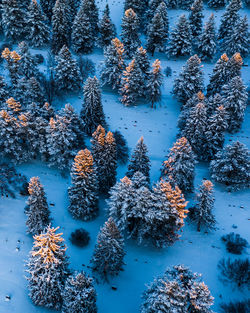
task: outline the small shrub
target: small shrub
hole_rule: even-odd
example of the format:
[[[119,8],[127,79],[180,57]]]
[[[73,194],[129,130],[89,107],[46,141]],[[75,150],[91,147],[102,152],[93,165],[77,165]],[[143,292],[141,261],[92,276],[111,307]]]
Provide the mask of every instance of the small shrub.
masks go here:
[[[166,76],[166,77],[170,77],[172,74],[172,70],[168,65],[165,70],[164,71],[164,72]]]
[[[87,246],[90,240],[90,238],[89,233],[85,230],[81,228],[80,229],[76,229],[75,231],[71,233],[70,239],[71,243],[79,247],[82,247]]]
[[[127,162],[129,156],[127,143],[124,137],[120,132],[121,131],[115,131],[113,134],[116,142],[117,148],[117,160],[124,164]]]
[[[232,261],[229,257],[226,261],[223,257],[223,259],[219,261],[218,268],[220,269],[221,273],[220,279],[225,283],[230,283],[234,284],[239,288],[246,286],[248,288],[250,288],[250,263],[248,258],[244,259],[245,260],[239,259]]]
[[[250,312],[250,299],[249,299],[245,301],[234,302],[236,303],[231,302],[227,304],[225,303],[221,304],[220,307],[220,312],[225,313],[246,313]]]
[[[222,240],[226,243],[226,247],[227,251],[233,254],[238,254],[238,255],[242,254],[243,250],[247,247],[248,243],[246,239],[242,238],[239,234],[236,234],[233,232],[222,237]]]
[[[86,57],[84,57],[80,56],[78,59],[78,64],[82,78],[85,80],[90,76],[94,76],[95,74],[95,66],[92,60]]]
[[[44,58],[42,54],[35,54],[34,57],[34,61],[35,59],[36,64],[42,64],[44,62]]]

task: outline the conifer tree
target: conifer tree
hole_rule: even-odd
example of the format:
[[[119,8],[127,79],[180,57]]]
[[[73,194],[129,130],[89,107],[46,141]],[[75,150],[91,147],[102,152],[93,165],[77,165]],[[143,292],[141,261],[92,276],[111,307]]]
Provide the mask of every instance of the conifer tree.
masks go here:
[[[114,138],[116,142],[117,148],[117,161],[118,161],[122,164],[128,163],[127,162],[129,156],[128,152],[128,148],[126,140],[122,134],[120,133],[122,132],[115,130],[117,131],[113,132]]]
[[[228,83],[232,80],[231,79],[237,76],[241,77],[241,69],[243,64],[243,60],[240,54],[240,53],[237,52],[229,59],[227,69],[227,73],[226,80],[224,84]]]
[[[50,30],[48,26],[47,26],[45,22],[45,18],[42,13],[40,6],[37,2],[36,0],[32,0],[28,8],[27,21],[27,39],[30,43],[32,47],[40,47],[49,42],[50,36]]]
[[[103,85],[110,85],[113,89],[118,88],[120,87],[122,76],[123,70],[125,69],[124,58],[123,60],[124,50],[124,46],[120,41],[120,40],[116,38],[111,41],[111,43],[104,52],[105,61],[104,61],[102,70],[101,75],[101,80]]]
[[[161,16],[164,24],[164,28],[165,32],[167,35],[168,38],[169,26],[169,20],[168,16],[167,7],[166,3],[163,0],[159,5],[156,10],[156,13],[159,13]]]
[[[243,144],[238,141],[226,146],[220,151],[216,155],[214,160],[212,160],[210,166],[211,176],[215,181],[226,185],[231,190],[235,190],[242,189],[250,187],[250,153],[247,147]]]
[[[222,96],[225,108],[228,115],[228,129],[231,133],[232,132],[238,131],[241,126],[244,116],[245,110],[247,106],[247,102],[248,96],[246,89],[246,87],[243,83],[241,78],[238,76],[236,76],[226,85],[223,86],[222,91]]]
[[[116,36],[116,30],[115,26],[112,22],[110,16],[109,6],[107,3],[104,11],[103,14],[103,15],[99,23],[99,28],[100,38],[99,40],[101,47],[105,48],[106,47],[111,44],[111,40],[115,38]]]
[[[158,103],[161,99],[161,87],[163,83],[163,75],[161,71],[161,64],[159,60],[157,59],[156,59],[152,66],[152,70],[150,71],[146,87],[147,93],[147,97],[151,104],[152,109],[157,101]]]
[[[82,3],[83,9],[86,15],[88,15],[91,25],[92,29],[92,33],[95,39],[96,36],[97,37],[99,29],[98,31],[99,14],[98,9],[98,8],[95,2],[95,0],[82,0]]]
[[[84,125],[84,129],[87,134],[90,135],[95,131],[98,125],[103,125],[105,128],[106,124],[105,117],[102,104],[101,95],[100,85],[98,79],[95,77],[91,78],[88,78],[84,86],[84,100],[81,112],[81,117],[83,121]]]
[[[191,32],[193,39],[197,39],[200,35],[202,31],[202,20],[204,16],[202,12],[203,10],[203,1],[201,0],[195,0],[192,5],[191,8],[191,12],[189,16],[189,21]]]
[[[170,40],[168,48],[167,46],[167,51],[168,55],[173,56],[183,56],[190,55],[192,50],[192,40],[191,29],[188,21],[184,14],[179,19],[177,24],[170,34]]]
[[[141,24],[142,24],[143,21],[142,20],[144,13],[145,4],[146,0],[125,0],[124,5],[124,12],[129,9],[131,9],[136,13]]]
[[[215,25],[214,16],[212,13],[208,21],[207,21],[201,34],[198,43],[198,50],[201,58],[204,59],[211,59],[214,57],[216,50],[216,36]]]
[[[51,21],[51,20],[53,13],[53,8],[55,4],[56,0],[40,0],[40,4],[43,12],[45,14],[49,21]]]
[[[89,277],[83,272],[75,272],[74,274],[68,277],[65,283],[65,288],[62,293],[63,303],[61,312],[64,313],[74,312],[81,313],[97,313],[96,298],[96,293],[95,289],[93,285],[93,279]]]
[[[146,81],[149,73],[150,64],[146,49],[144,49],[141,45],[141,47],[137,49],[135,55],[134,60],[135,58],[135,63],[138,65],[141,70],[143,75],[144,75],[144,78]]]
[[[69,18],[67,12],[68,7],[64,5],[64,0],[56,0],[55,6],[53,7],[52,24],[52,40],[51,47],[54,54],[56,54],[61,50],[64,45],[69,46],[70,30]]]
[[[154,16],[157,9],[162,2],[167,6],[167,1],[165,0],[149,0],[148,5],[149,8],[148,9],[146,13],[146,18],[149,24],[152,20],[152,19]]]
[[[212,182],[208,180],[204,180],[199,188],[199,192],[196,194],[196,198],[197,202],[193,208],[192,209],[190,216],[193,221],[197,224],[197,231],[200,232],[201,228],[204,228],[210,230],[214,229],[216,223],[215,218],[213,214],[214,202],[215,201],[214,196],[213,186]]]
[[[143,74],[139,66],[136,62],[134,58],[126,68],[127,69],[123,72],[123,76],[121,84],[120,92],[122,96],[121,101],[123,105],[127,106],[136,105],[136,100],[137,102],[138,97],[143,96],[145,91],[144,79]]]
[[[87,149],[83,150],[80,150],[75,157],[71,172],[72,182],[73,186],[69,188],[68,192],[70,201],[69,210],[74,217],[86,221],[91,219],[97,215],[98,211],[98,185],[96,171],[94,164],[93,158],[91,152]]]
[[[82,5],[77,14],[74,21],[72,28],[72,46],[75,52],[80,53],[88,53],[92,52],[94,45],[92,29],[90,20],[87,14],[85,13],[84,6]]]
[[[26,224],[28,229],[28,233],[35,235],[41,233],[48,225],[50,221],[50,214],[45,194],[43,186],[42,186],[38,177],[31,177],[28,188],[29,196],[27,203],[28,206],[26,210],[27,219]]]
[[[182,137],[182,138],[178,139],[174,145],[170,150],[167,160],[163,162],[162,176],[179,187],[184,193],[193,191],[196,158],[191,146],[186,138]]]
[[[65,254],[66,248],[63,243],[62,233],[56,233],[59,227],[55,228],[48,227],[39,235],[34,236],[35,241],[31,252],[29,260],[27,263],[27,271],[28,275],[27,279],[29,283],[28,287],[30,292],[29,295],[35,305],[42,306],[53,309],[60,310],[62,302],[62,292],[64,288],[65,280],[68,275],[68,262]]]
[[[13,89],[16,87],[18,79],[19,79],[19,68],[21,57],[15,50],[11,51],[7,48],[5,48],[2,53],[1,56],[1,57],[5,59],[7,63],[7,69],[8,69]]]
[[[19,6],[17,0],[2,0],[2,25],[4,34],[6,38],[11,40],[12,41],[16,41],[21,39],[25,33],[26,18],[24,12]]]
[[[71,54],[68,48],[64,45],[60,51],[56,59],[57,64],[55,68],[55,83],[58,91],[77,91],[80,89],[81,83],[81,76],[79,68],[77,64],[76,60],[73,59]]]
[[[172,268],[168,268],[162,277],[157,278],[149,285],[147,290],[143,294],[144,303],[142,304],[141,313],[177,312],[193,312],[202,313],[200,312],[212,313],[211,307],[213,304],[213,298],[207,286],[201,280],[201,275],[191,272],[188,268],[183,265],[177,265]]]
[[[100,277],[106,280],[110,277],[118,275],[123,268],[124,262],[123,260],[125,255],[124,248],[124,240],[122,236],[113,219],[109,218],[108,220],[101,229],[98,235],[97,240],[97,244],[96,244],[93,256],[91,260],[92,266],[93,271],[98,273]]]
[[[209,0],[208,2],[208,6],[211,8],[215,8],[215,9],[224,7],[226,2],[225,0]]]
[[[140,39],[138,34],[139,24],[139,20],[136,14],[132,9],[127,9],[129,10],[125,11],[124,16],[122,20],[122,26],[121,24],[122,30],[121,36],[124,46],[125,50],[125,54],[128,58],[132,58],[135,53],[135,52],[140,45]]]
[[[37,65],[34,58],[31,54],[27,42],[23,41],[21,42],[20,42],[18,46],[20,51],[20,54],[21,58],[19,62],[19,68],[18,68],[20,76],[24,76],[26,79],[30,79],[32,77],[38,77],[39,71],[38,73]]]
[[[39,105],[41,107],[43,106],[45,102],[45,98],[44,91],[41,86],[39,82],[35,77],[31,77],[27,82],[28,85],[27,96],[28,103],[35,103]]]
[[[3,77],[4,76],[0,76],[0,109],[5,108],[5,103],[8,98],[8,88],[6,83]]]
[[[182,71],[176,79],[175,79],[173,88],[173,92],[176,96],[178,100],[184,102],[184,103],[188,100],[196,93],[203,90],[204,86],[203,77],[203,73],[201,69],[202,66],[200,65],[201,61],[196,54],[195,56],[190,57],[187,62],[186,64],[182,69]]]
[[[128,170],[126,175],[130,178],[131,177],[136,173],[134,172],[140,172],[146,177],[148,182],[150,181],[150,173],[149,175],[150,169],[150,160],[148,156],[148,150],[143,137],[141,137],[137,143],[130,160],[130,162],[128,166]]]

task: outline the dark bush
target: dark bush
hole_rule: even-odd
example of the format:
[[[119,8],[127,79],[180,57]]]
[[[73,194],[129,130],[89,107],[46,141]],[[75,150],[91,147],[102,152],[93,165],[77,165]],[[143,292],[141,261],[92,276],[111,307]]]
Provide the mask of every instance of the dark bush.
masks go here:
[[[129,156],[127,143],[124,137],[120,132],[121,131],[115,131],[113,134],[116,142],[117,148],[117,160],[124,164],[127,162]]]
[[[220,279],[225,283],[230,283],[234,284],[239,288],[246,286],[248,288],[250,288],[250,263],[248,258],[241,260],[243,259],[237,259],[233,261],[229,258],[226,261],[224,258],[220,260],[218,264],[218,268],[220,269],[221,273]]]
[[[227,304],[225,303],[221,304],[220,307],[220,312],[225,313],[246,313],[250,312],[250,299],[249,299],[245,301],[234,302],[236,303],[231,302]]]
[[[172,69],[168,66],[167,66],[164,71],[164,72],[166,76],[166,77],[170,77],[172,74]]]
[[[90,76],[94,76],[95,74],[95,66],[92,60],[86,57],[84,57],[80,56],[78,59],[78,64],[82,78],[85,80]]]
[[[81,228],[80,229],[76,229],[75,231],[71,233],[70,239],[71,243],[79,247],[82,247],[87,246],[90,240],[90,238],[89,233],[85,230]]]
[[[35,59],[36,64],[42,64],[44,62],[44,58],[42,54],[35,54],[34,57],[34,61]]]
[[[222,236],[222,242],[223,240],[226,244],[226,247],[227,251],[231,253],[240,255],[247,246],[248,244],[247,240],[239,236],[241,235],[237,234],[233,233],[235,232],[230,232],[232,233]]]

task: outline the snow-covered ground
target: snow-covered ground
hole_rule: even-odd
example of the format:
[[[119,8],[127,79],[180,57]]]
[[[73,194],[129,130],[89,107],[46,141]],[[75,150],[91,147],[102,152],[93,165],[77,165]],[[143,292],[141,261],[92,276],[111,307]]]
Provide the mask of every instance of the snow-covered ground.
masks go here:
[[[216,231],[208,234],[198,233],[192,225],[187,223],[183,230],[180,240],[171,247],[166,249],[157,249],[146,247],[139,247],[132,241],[126,241],[126,253],[124,271],[108,284],[102,284],[96,285],[98,296],[98,313],[138,313],[141,302],[141,295],[145,288],[145,284],[149,283],[157,275],[161,275],[167,267],[180,263],[190,266],[193,271],[202,273],[205,281],[215,299],[214,311],[218,310],[219,303],[247,298],[247,291],[240,292],[222,284],[218,278],[217,262],[223,257],[229,255],[220,239],[222,235],[235,231],[250,242],[250,234],[249,230],[250,216],[249,208],[250,194],[248,190],[240,192],[229,193],[221,186],[215,184],[215,213],[218,224]],[[152,164],[151,178],[153,182],[159,179],[161,165],[169,149],[176,140],[177,127],[176,126],[179,113],[179,105],[172,97],[171,92],[173,80],[178,74],[187,59],[169,61],[162,53],[154,56],[162,61],[162,67],[170,66],[173,71],[173,76],[164,80],[162,104],[157,109],[152,110],[148,104],[144,103],[132,108],[123,107],[117,94],[103,89],[103,100],[104,110],[111,130],[119,129],[128,141],[129,149],[133,149],[138,139],[143,135],[148,148]],[[0,313],[37,313],[50,311],[33,305],[28,296],[28,292],[24,265],[33,242],[32,237],[26,234],[24,207],[26,198],[18,195],[16,199],[0,198]],[[72,269],[89,271],[88,266],[94,248],[96,237],[100,227],[106,219],[105,206],[105,199],[100,199],[100,215],[93,222],[83,222],[74,220],[67,210],[68,201],[67,196],[67,189],[70,184],[70,177],[62,178],[56,170],[49,169],[46,165],[38,162],[20,165],[17,169],[28,177],[39,176],[45,188],[53,219],[53,226],[59,226],[62,232],[68,247],[67,251]],[[70,243],[69,238],[72,231],[79,227],[83,227],[90,232],[91,238],[90,244],[85,248],[78,248]],[[248,106],[242,129],[236,135],[227,135],[226,141],[239,140],[249,146],[250,120],[250,109]],[[120,34],[120,23],[123,12],[123,1],[109,0],[112,18]],[[195,185],[198,186],[203,178],[209,178],[208,164],[199,164],[196,169]],[[56,106],[62,106],[66,103],[71,103],[79,113],[83,97],[70,97],[59,101]],[[96,62],[97,74],[103,59],[102,51],[98,48],[94,54],[87,56]],[[171,25],[176,21],[180,14],[188,11],[172,10],[169,13]],[[206,83],[215,63],[203,63]],[[249,74],[248,67],[243,67],[242,76],[245,84],[249,85]],[[127,167],[123,166],[118,169],[118,180],[124,176]],[[215,11],[217,24],[224,10]],[[205,10],[206,21],[212,10]],[[250,10],[242,10],[242,14],[246,14],[250,17]],[[101,9],[107,1],[98,1]],[[5,295],[11,295],[11,301],[5,301]],[[116,291],[110,289],[113,285],[117,287]],[[236,224],[237,230],[231,227]],[[250,62],[246,59],[245,64]]]

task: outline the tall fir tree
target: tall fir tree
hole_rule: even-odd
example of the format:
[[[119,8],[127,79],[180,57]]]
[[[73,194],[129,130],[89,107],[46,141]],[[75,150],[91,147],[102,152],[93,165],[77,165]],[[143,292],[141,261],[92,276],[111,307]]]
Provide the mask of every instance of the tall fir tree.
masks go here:
[[[36,103],[40,108],[44,105],[45,101],[45,98],[44,91],[41,85],[38,80],[34,77],[31,77],[27,82],[28,86],[27,95],[28,100],[28,104]]]
[[[149,0],[148,3],[148,9],[146,13],[146,19],[149,24],[152,20],[154,16],[157,9],[162,2],[167,6],[167,1],[165,0]]]
[[[134,172],[140,172],[146,177],[148,182],[150,181],[150,160],[148,154],[148,149],[144,141],[144,137],[141,137],[137,143],[137,144],[130,159],[129,165],[128,166],[128,170],[126,175],[130,178],[131,177],[136,173]]]
[[[125,0],[124,5],[124,12],[129,9],[131,9],[136,13],[141,24],[143,23],[142,19],[144,15],[145,4],[146,0]]]
[[[65,280],[68,275],[68,262],[65,254],[66,248],[63,242],[62,233],[56,233],[59,227],[55,228],[49,226],[39,235],[34,236],[34,243],[27,265],[27,270],[28,275],[27,279],[29,284],[28,287],[30,292],[29,295],[34,304],[40,306],[52,309],[60,310],[62,303],[62,292],[64,288]]]
[[[120,41],[118,38],[116,38],[112,40],[110,45],[108,46],[104,52],[104,55],[105,59],[103,63],[103,67],[101,73],[101,80],[103,85],[108,85],[115,89],[120,87],[122,76],[122,74],[125,68],[124,57],[124,45]]]
[[[77,64],[76,60],[74,60],[68,48],[64,45],[61,49],[57,57],[56,56],[56,61],[57,63],[55,69],[55,81],[56,87],[58,91],[77,91],[80,89],[81,85],[81,76],[79,68]]]
[[[211,176],[216,182],[224,184],[228,187],[229,190],[237,190],[246,188],[250,188],[250,153],[248,148],[243,144],[238,141],[226,146],[220,151],[216,154],[215,159],[211,161],[210,166]]]
[[[195,169],[196,157],[193,151],[191,146],[186,138],[182,137],[176,141],[176,142],[170,150],[167,160],[163,162],[162,175],[165,179],[170,181],[172,184],[172,182],[180,188],[183,193],[189,192],[193,192],[194,183]]]
[[[23,41],[21,42],[20,42],[18,46],[20,51],[20,54],[21,58],[19,62],[19,69],[18,67],[19,74],[20,76],[24,76],[26,79],[30,79],[32,77],[38,77],[39,75],[39,73],[36,62],[34,58],[31,54],[27,42]]]
[[[206,22],[198,41],[198,48],[199,54],[202,59],[206,59],[211,60],[214,56],[216,52],[216,32],[215,27],[214,14],[211,14],[207,22]]]
[[[182,67],[182,71],[176,79],[175,79],[173,88],[173,92],[176,96],[178,100],[185,103],[188,100],[196,93],[203,90],[204,86],[204,81],[202,69],[201,70],[202,66],[200,65],[201,61],[197,55],[193,55],[195,56],[190,57],[183,68]]]
[[[45,18],[42,13],[40,6],[37,2],[36,0],[32,0],[28,8],[27,19],[27,39],[30,43],[32,47],[40,47],[44,46],[44,44],[48,43],[50,39],[50,30],[48,26],[47,26],[45,22]]]
[[[6,66],[9,73],[10,79],[11,79],[12,89],[15,90],[19,77],[20,79],[19,73],[19,69],[21,57],[15,50],[11,51],[6,47],[2,52],[1,57],[5,59],[7,64],[7,66]]]
[[[187,56],[191,54],[192,50],[192,40],[191,29],[188,21],[185,15],[183,13],[179,19],[177,24],[170,34],[170,40],[169,45],[167,48],[167,54],[170,56]]]
[[[122,19],[122,26],[121,24],[122,30],[121,36],[124,46],[125,50],[125,54],[128,58],[132,58],[134,55],[137,49],[140,45],[140,39],[138,34],[139,26],[139,20],[136,14],[132,9],[127,9],[129,10],[125,11],[124,16]]]
[[[90,136],[91,136],[98,126],[99,125],[103,125],[105,128],[106,124],[105,117],[102,104],[101,95],[100,85],[98,79],[95,77],[92,78],[88,78],[84,86],[84,100],[81,112],[80,114],[84,124],[84,129],[86,133]]]
[[[124,248],[124,240],[122,236],[113,219],[109,218],[108,220],[101,229],[98,235],[97,240],[97,244],[96,244],[93,256],[91,260],[92,266],[93,271],[98,273],[101,278],[106,280],[110,277],[118,275],[123,268],[124,262],[123,260],[125,255]]]
[[[189,22],[192,36],[193,40],[198,39],[202,31],[202,20],[204,16],[202,12],[203,10],[203,1],[201,0],[195,0],[192,5],[191,8],[191,12],[189,16]]]
[[[227,74],[225,84],[231,81],[231,79],[237,76],[241,77],[241,69],[243,64],[243,60],[240,54],[240,53],[237,52],[229,59],[227,69]]]
[[[93,279],[89,277],[83,272],[75,272],[74,274],[68,277],[65,283],[65,287],[62,293],[63,302],[62,309],[62,313],[74,312],[81,313],[97,313],[96,296],[97,298],[95,289],[93,285]]]
[[[144,49],[141,45],[141,47],[137,49],[134,57],[135,61],[135,62],[139,67],[141,69],[143,76],[144,74],[144,79],[147,80],[149,72],[150,66],[149,58],[147,53],[146,49]]]
[[[99,25],[99,29],[100,37],[99,42],[101,46],[101,47],[105,48],[112,43],[110,41],[116,37],[116,30],[115,26],[112,22],[110,17],[110,13],[109,6],[107,3],[102,17],[100,20]]]
[[[50,221],[50,214],[47,201],[44,190],[43,186],[42,186],[38,177],[32,177],[30,180],[28,189],[29,195],[26,212],[27,218],[26,224],[27,226],[28,232],[34,235],[39,234],[47,227]]]
[[[86,15],[88,15],[91,24],[92,32],[94,38],[98,36],[98,31],[99,31],[98,27],[99,17],[99,13],[98,8],[95,2],[95,0],[82,0],[82,3],[83,9]]]
[[[56,2],[56,0],[40,0],[40,4],[43,11],[46,16],[51,23],[51,21],[53,13],[53,8]]]
[[[151,104],[152,109],[154,107],[156,102],[160,102],[161,98],[161,87],[163,83],[163,76],[161,68],[161,63],[157,58],[152,65],[152,69],[149,74],[148,79],[146,86],[147,93],[147,97]]]

